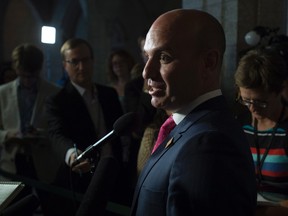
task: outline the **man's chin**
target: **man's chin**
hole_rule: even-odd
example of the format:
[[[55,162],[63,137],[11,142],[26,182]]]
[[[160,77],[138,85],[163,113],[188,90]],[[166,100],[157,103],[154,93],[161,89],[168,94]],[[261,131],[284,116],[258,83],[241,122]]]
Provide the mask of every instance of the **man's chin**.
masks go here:
[[[91,81],[89,81],[91,80],[87,81],[87,79],[78,79],[76,84],[80,85],[81,86],[86,86],[88,82],[89,84]]]
[[[156,98],[157,97],[152,97],[151,102],[152,106],[153,106],[158,109],[164,109],[164,108],[166,104],[164,99],[158,97]]]

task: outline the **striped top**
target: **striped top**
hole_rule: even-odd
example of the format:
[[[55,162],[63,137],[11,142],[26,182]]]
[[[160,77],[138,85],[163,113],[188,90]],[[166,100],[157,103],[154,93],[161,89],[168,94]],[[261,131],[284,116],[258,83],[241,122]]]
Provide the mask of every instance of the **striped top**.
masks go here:
[[[279,126],[275,130],[273,137],[273,128],[267,130],[261,131],[257,131],[257,136],[256,138],[254,126],[248,125],[244,125],[243,128],[248,140],[253,158],[255,167],[255,171],[259,181],[259,177],[257,169],[258,164],[257,159],[258,156],[256,143],[258,142],[259,146],[260,160],[261,162],[262,160],[267,148],[271,147],[270,148],[263,162],[261,171],[262,175],[261,186],[260,184],[259,190],[263,192],[273,193],[285,195],[284,199],[288,198],[288,138],[287,134],[288,124],[288,119],[279,124]]]

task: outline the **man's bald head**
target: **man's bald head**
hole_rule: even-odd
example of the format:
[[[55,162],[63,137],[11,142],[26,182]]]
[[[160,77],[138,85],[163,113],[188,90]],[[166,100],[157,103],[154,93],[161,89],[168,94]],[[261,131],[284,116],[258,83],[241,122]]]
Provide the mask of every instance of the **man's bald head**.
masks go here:
[[[189,41],[189,37],[194,37],[190,39],[194,45],[197,40],[197,44],[202,50],[208,49],[215,48],[219,50],[222,55],[224,54],[226,45],[225,36],[223,29],[220,23],[211,15],[205,12],[197,10],[191,9],[176,9],[165,13],[158,17],[151,27],[155,29],[161,27],[161,29],[176,35],[179,34],[179,39],[186,43]],[[182,40],[187,37],[188,40]]]
[[[212,16],[208,13],[196,10],[177,9],[165,13],[157,18],[149,30],[146,39],[144,47],[148,60],[143,72],[143,77],[148,80],[149,93],[152,97],[151,101],[153,106],[174,112],[186,106],[201,95],[220,88],[220,75],[224,51],[225,51],[225,37],[223,29],[220,23]]]

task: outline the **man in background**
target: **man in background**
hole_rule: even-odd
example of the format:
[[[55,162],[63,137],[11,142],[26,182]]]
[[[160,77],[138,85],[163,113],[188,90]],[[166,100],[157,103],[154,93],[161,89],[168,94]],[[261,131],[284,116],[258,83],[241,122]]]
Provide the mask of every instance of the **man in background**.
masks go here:
[[[47,124],[45,116],[45,99],[52,94],[57,92],[59,88],[43,79],[40,75],[43,66],[44,56],[42,50],[32,44],[25,43],[18,46],[12,51],[12,57],[13,65],[18,77],[16,80],[9,82],[0,86],[0,144],[2,149],[2,153],[0,159],[0,168],[5,171],[14,174],[24,175],[30,177],[37,178],[49,182],[56,176],[48,176],[49,170],[44,171],[43,163],[35,163],[36,160],[44,156],[37,154],[42,152],[43,148],[51,148],[47,138]],[[46,158],[51,156],[47,153]],[[37,172],[33,168],[37,168]]]
[[[15,70],[18,77],[13,81],[0,85],[0,147],[2,150],[0,158],[1,179],[22,181],[22,178],[40,181],[38,185],[44,186],[54,180],[56,175],[56,171],[59,165],[58,161],[51,158],[52,152],[51,143],[48,138],[47,125],[45,114],[45,101],[47,97],[59,91],[59,88],[43,79],[41,76],[41,71],[43,66],[44,56],[42,50],[32,44],[25,43],[19,45],[13,49],[11,57],[14,71]],[[41,201],[41,206],[45,209],[46,201],[44,203],[45,194],[36,188],[37,193]],[[30,194],[34,186],[25,182],[24,195]]]
[[[101,158],[112,155],[121,163],[121,147],[120,143],[114,142],[105,144],[91,153],[91,157],[85,159],[74,167],[74,161],[80,153],[84,152],[87,147],[91,146],[113,129],[113,124],[123,113],[116,91],[113,88],[93,83],[93,51],[91,45],[85,40],[78,38],[73,38],[66,41],[61,48],[63,66],[68,75],[69,80],[59,93],[48,99],[47,104],[47,116],[49,127],[49,134],[53,143],[56,155],[62,162],[61,168],[59,169],[55,184],[62,187],[77,193],[84,194],[94,174],[90,172],[97,163]],[[58,211],[51,214],[63,215],[74,214],[78,206],[74,207],[73,202],[68,199],[55,202],[55,206],[59,205]]]

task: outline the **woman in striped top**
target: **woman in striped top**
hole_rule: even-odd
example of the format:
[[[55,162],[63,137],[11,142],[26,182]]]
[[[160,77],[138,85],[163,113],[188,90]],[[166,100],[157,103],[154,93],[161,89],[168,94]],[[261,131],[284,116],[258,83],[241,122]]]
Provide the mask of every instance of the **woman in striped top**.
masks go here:
[[[288,200],[288,137],[287,133],[288,125],[288,109],[283,102],[282,93],[285,88],[288,73],[285,60],[275,50],[264,48],[250,51],[240,59],[238,67],[235,74],[235,81],[239,94],[238,100],[241,104],[246,106],[250,112],[251,116],[251,121],[247,124],[243,125],[243,129],[246,134],[254,160],[256,176],[258,188],[258,200],[265,200],[276,201]]]

